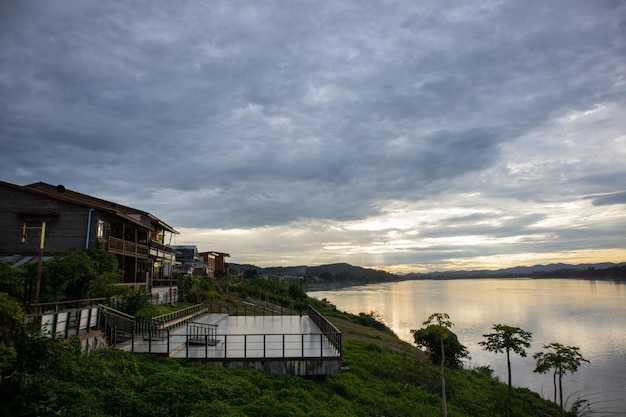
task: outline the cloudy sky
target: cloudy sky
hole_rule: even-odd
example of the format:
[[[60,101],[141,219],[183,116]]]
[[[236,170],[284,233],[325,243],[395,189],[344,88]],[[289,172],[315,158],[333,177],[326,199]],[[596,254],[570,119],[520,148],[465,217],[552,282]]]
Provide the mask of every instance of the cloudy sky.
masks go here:
[[[397,272],[487,268],[566,262],[626,262],[626,4],[621,1],[403,1],[109,1],[2,1],[0,7],[0,179],[22,185],[43,181],[148,211],[180,230],[175,244],[196,244],[199,249],[230,252],[232,262],[263,266],[308,265],[343,262]]]

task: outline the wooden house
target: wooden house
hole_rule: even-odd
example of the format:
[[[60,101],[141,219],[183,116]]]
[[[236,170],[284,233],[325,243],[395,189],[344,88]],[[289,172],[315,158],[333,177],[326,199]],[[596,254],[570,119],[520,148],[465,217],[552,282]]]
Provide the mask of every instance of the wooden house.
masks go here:
[[[0,255],[36,255],[39,251],[41,233],[44,229],[46,255],[65,251],[97,248],[115,254],[123,274],[123,285],[132,286],[136,289],[143,287],[159,301],[175,301],[176,285],[172,272],[175,259],[170,243],[172,235],[178,233],[173,227],[147,212],[66,189],[63,185],[56,186],[40,182],[30,185],[22,186],[0,181]]]

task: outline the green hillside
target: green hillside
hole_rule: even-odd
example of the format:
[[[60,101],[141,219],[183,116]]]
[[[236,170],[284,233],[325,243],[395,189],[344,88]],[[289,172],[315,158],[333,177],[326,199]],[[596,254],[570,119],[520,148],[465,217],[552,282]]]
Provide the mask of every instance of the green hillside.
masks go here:
[[[278,376],[251,370],[231,370],[211,364],[193,364],[180,360],[105,350],[88,355],[81,353],[75,344],[64,344],[41,338],[22,342],[22,367],[18,373],[4,379],[0,392],[0,415],[17,416],[242,416],[441,416],[439,368],[431,364],[423,352],[397,338],[390,330],[367,314],[356,316],[341,312],[317,300],[309,300],[325,313],[343,333],[343,373],[320,378],[308,378],[292,376]],[[448,416],[487,417],[504,415],[506,385],[492,378],[486,370],[448,369],[447,375]],[[516,389],[514,395],[514,416],[548,416],[554,413],[553,405],[527,389]]]

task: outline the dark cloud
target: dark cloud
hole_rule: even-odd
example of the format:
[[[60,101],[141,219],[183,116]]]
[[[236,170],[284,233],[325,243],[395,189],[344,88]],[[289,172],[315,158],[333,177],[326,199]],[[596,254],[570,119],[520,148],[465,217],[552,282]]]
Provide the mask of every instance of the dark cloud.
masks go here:
[[[147,209],[179,227],[249,228],[290,224],[303,220],[355,221],[384,214],[388,202],[413,202],[438,198],[441,206],[460,193],[481,193],[484,205],[502,205],[493,198],[538,202],[602,193],[621,193],[623,170],[608,154],[619,148],[624,126],[606,118],[584,123],[605,142],[596,155],[588,153],[582,132],[557,130],[561,120],[599,108],[624,109],[625,7],[616,1],[560,1],[532,5],[483,1],[469,4],[401,1],[355,4],[350,2],[284,3],[211,1],[177,4],[166,2],[22,2],[0,4],[0,175],[3,180],[23,184],[42,180]],[[550,217],[543,213],[523,214],[498,233],[511,235],[535,218]],[[598,207],[611,199],[607,196],[593,200]],[[480,232],[468,221],[468,231]]]
[[[613,205],[626,204],[626,192],[620,192],[616,193],[594,197],[593,198],[593,204],[597,206],[608,205]]]

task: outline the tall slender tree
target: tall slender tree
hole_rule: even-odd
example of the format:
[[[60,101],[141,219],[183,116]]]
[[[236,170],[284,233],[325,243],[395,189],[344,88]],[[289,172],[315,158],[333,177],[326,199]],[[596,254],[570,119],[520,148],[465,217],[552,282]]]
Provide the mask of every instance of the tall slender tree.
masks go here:
[[[443,417],[447,417],[447,404],[446,397],[445,374],[445,356],[444,343],[451,333],[450,329],[453,325],[447,313],[432,313],[423,324],[425,328],[417,330],[411,330],[414,336],[416,343],[420,346],[431,347],[426,341],[434,339],[438,339],[440,347],[441,357],[440,368],[441,366],[442,392],[442,409]]]
[[[534,353],[533,357],[537,362],[534,372],[544,374],[553,369],[554,402],[556,403],[557,399],[557,375],[558,377],[558,390],[559,394],[561,414],[564,415],[565,411],[563,401],[562,378],[566,373],[574,374],[582,362],[590,362],[581,355],[578,347],[566,346],[555,342],[542,346],[546,351]]]
[[[483,335],[487,340],[479,343],[485,350],[496,353],[506,353],[508,374],[507,415],[510,415],[511,409],[512,385],[512,377],[510,355],[511,351],[518,354],[522,357],[527,357],[526,349],[531,347],[532,333],[524,330],[518,327],[510,326],[503,324],[493,324],[493,333]]]

